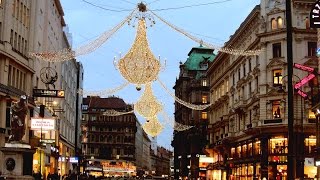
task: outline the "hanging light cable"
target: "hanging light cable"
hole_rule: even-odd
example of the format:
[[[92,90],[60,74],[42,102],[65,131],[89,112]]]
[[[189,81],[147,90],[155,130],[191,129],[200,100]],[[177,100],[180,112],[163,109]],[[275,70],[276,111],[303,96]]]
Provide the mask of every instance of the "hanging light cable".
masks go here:
[[[194,110],[200,110],[200,111],[205,109],[211,106],[211,104],[201,105],[197,105],[184,101],[177,97],[172,93],[170,91],[160,79],[157,79],[160,84],[167,93],[175,99],[175,101],[185,106],[186,107],[187,107]]]
[[[167,124],[173,128],[174,130],[179,131],[184,131],[189,129],[193,127],[193,126],[186,125],[179,123],[174,120],[174,118],[170,117],[169,116],[165,111],[161,111],[160,113],[162,116],[164,120],[164,123]]]
[[[103,90],[99,91],[90,91],[79,89],[78,92],[80,95],[87,96],[99,96],[101,97],[110,95],[114,94],[119,91],[123,89],[129,85],[130,83],[128,82],[126,82],[117,87],[110,89]]]
[[[159,16],[155,13],[153,11],[149,10],[153,15],[159,19],[164,23],[176,31],[184,35],[194,41],[205,46],[228,54],[246,56],[251,56],[260,54],[265,49],[253,50],[247,50],[235,49],[223,47],[219,47],[203,41],[204,40],[199,39],[183,30],[184,29],[179,28],[176,26],[170,23]]]

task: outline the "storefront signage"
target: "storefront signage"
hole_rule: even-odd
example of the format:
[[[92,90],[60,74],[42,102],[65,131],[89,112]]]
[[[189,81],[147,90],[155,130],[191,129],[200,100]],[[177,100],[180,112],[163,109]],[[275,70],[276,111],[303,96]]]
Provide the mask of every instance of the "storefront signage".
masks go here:
[[[297,89],[298,89],[305,84],[315,77],[315,75],[314,74],[310,74],[304,78],[299,82],[294,85],[294,88]]]
[[[307,98],[308,95],[306,95],[308,94],[303,91],[299,89],[296,89],[298,94],[304,98]]]
[[[40,118],[31,118],[31,130],[54,130],[55,128],[55,121],[54,119],[42,118],[44,119]]]
[[[212,157],[200,157],[199,160],[200,164],[201,162],[206,163],[214,163],[214,158]]]
[[[312,7],[312,8],[310,12],[310,27],[315,28],[320,28],[320,0],[318,0]]]
[[[78,157],[70,157],[69,162],[72,163],[78,163]]]
[[[65,96],[64,90],[56,90],[40,89],[33,89],[33,96],[36,97],[51,97],[60,98],[64,98]]]
[[[294,67],[296,68],[304,71],[311,72],[311,73],[314,72],[314,68],[306,66],[300,64],[294,63]]]

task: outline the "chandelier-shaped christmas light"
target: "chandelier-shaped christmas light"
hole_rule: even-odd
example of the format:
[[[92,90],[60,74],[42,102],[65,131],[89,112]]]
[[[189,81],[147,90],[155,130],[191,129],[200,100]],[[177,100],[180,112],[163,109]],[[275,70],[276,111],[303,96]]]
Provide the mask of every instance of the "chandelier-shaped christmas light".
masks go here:
[[[147,38],[146,33],[146,26],[145,19],[139,19],[136,38],[131,48],[127,54],[122,58],[121,58],[117,64],[115,63],[116,66],[119,70],[122,76],[129,82],[138,86],[154,81],[157,78],[161,68],[160,60],[155,57],[149,47]]]
[[[147,83],[149,84],[146,84],[144,93],[143,94],[137,103],[135,103],[134,108],[135,111],[142,116],[146,118],[148,118],[155,117],[158,113],[162,111],[163,108],[161,104],[156,98],[153,93],[151,85],[151,83]]]
[[[152,118],[151,118],[146,122],[142,125],[143,130],[149,135],[153,137],[157,136],[158,135],[162,132],[163,128],[163,127],[159,121],[158,120],[156,116]]]

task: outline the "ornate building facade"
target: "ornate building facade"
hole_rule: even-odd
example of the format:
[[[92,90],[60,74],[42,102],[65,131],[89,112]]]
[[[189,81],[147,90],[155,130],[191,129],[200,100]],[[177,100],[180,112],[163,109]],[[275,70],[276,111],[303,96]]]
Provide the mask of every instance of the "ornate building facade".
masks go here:
[[[187,125],[194,126],[194,127],[186,131],[179,132],[174,130],[174,137],[171,145],[174,147],[174,167],[175,179],[182,177],[187,177],[198,178],[200,174],[205,177],[205,171],[200,173],[199,164],[199,155],[204,153],[203,149],[206,144],[206,129],[208,121],[208,113],[206,110],[202,111],[198,111],[192,110],[176,102],[175,105],[175,121]],[[180,65],[180,74],[178,79],[177,79],[174,87],[176,96],[185,101],[195,104],[209,104],[209,83],[206,76],[206,72],[209,63],[213,61],[215,57],[213,53],[213,49],[208,49],[201,46],[192,48],[188,55],[189,57],[185,63]]]
[[[137,119],[134,113],[130,113],[118,116],[109,116],[104,113],[109,113],[109,110],[114,110],[120,112],[127,112],[132,111],[132,106],[125,103],[122,98],[114,97],[102,98],[95,96],[83,98],[83,104],[82,108],[83,112],[82,129],[82,153],[85,159],[84,170],[89,172],[92,171],[95,175],[114,176],[131,176],[136,175],[136,146],[135,148],[136,143]],[[100,168],[95,167],[96,163],[100,165]],[[99,173],[93,171],[95,171],[102,171]]]
[[[225,45],[227,47],[254,50],[264,48],[263,52],[256,56],[235,56],[219,52],[208,70],[208,76],[210,80],[210,97],[212,105],[209,111],[210,120],[208,128],[209,145],[207,149],[214,161],[207,168],[207,176],[211,179],[279,179],[287,177],[288,136],[287,103],[286,83],[287,79],[286,29],[285,12],[285,0],[261,0],[260,4],[255,7]],[[315,132],[315,117],[311,109],[311,103],[295,92],[294,101],[295,160],[296,177],[304,177],[315,178],[316,168],[314,164],[314,149],[316,145]],[[317,31],[309,28],[309,12],[315,1],[311,0],[304,1],[292,0],[293,40],[293,62],[316,68],[318,64],[316,55]],[[309,74],[304,71],[294,69],[293,82],[297,83]],[[311,88],[307,84],[301,88],[304,92],[310,92]]]

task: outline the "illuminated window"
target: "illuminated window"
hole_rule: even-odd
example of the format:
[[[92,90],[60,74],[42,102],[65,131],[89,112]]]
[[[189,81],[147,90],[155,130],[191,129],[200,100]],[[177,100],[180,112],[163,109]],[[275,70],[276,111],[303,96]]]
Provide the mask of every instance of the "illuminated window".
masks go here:
[[[315,113],[310,109],[309,108],[308,118],[311,119],[316,119]]]
[[[274,154],[283,154],[288,152],[288,143],[287,138],[281,137],[275,137],[271,139],[270,138],[269,147],[269,151]]]
[[[202,103],[207,103],[207,96],[202,96]]]
[[[281,57],[281,43],[276,43],[272,45],[273,49],[273,58],[276,58]]]
[[[202,120],[203,119],[207,119],[208,117],[207,112],[202,112],[201,115]]]
[[[278,17],[277,20],[277,28],[282,28],[283,26],[283,19],[280,17]]]
[[[204,79],[202,81],[202,86],[208,86],[207,81],[208,80]]]
[[[272,18],[271,21],[271,29],[273,30],[277,29],[277,22],[275,18]]]
[[[282,70],[280,69],[276,70],[274,70],[273,73],[273,85],[276,86],[282,85]]]
[[[308,56],[316,56],[317,42],[308,42]]]
[[[280,104],[280,100],[275,100],[277,101],[272,101],[272,108],[273,118],[281,118]]]

